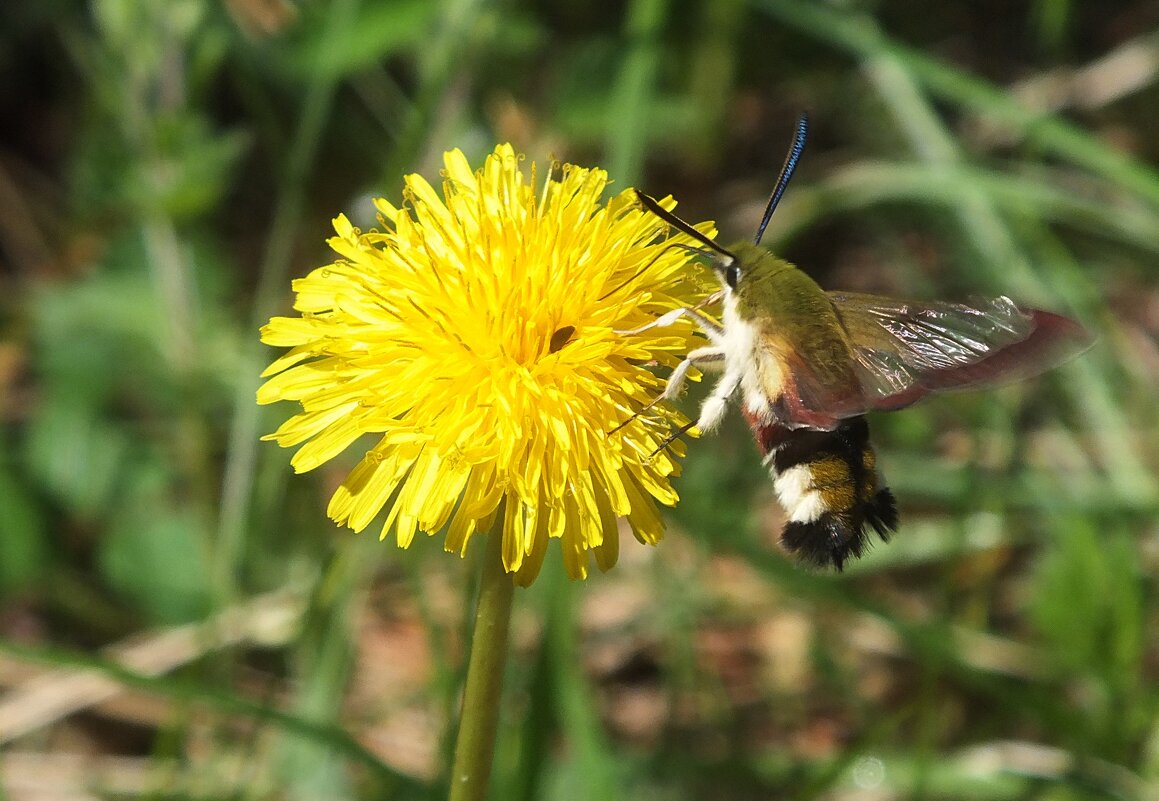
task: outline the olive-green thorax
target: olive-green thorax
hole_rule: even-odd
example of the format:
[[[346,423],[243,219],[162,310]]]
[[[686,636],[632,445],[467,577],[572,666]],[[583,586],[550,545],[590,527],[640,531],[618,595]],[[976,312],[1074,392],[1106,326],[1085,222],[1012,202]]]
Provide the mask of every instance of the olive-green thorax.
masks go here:
[[[805,273],[792,264],[753,244],[741,242],[729,250],[737,258],[741,272],[735,289],[737,313],[741,319],[757,328],[760,333],[784,344],[792,356],[806,362],[819,380],[833,387],[846,386],[855,379],[852,369],[853,358],[848,337],[831,301],[822,288]]]

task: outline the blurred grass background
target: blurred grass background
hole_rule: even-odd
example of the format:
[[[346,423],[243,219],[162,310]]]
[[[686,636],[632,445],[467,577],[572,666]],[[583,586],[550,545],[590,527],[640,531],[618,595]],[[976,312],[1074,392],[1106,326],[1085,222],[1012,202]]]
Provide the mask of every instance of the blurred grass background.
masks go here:
[[[448,739],[456,716],[474,566],[444,555],[437,537],[406,552],[330,525],[324,503],[349,464],[293,477],[286,453],[257,439],[292,412],[253,404],[258,371],[276,355],[257,341],[257,326],[290,305],[289,279],[331,259],[323,242],[338,211],[368,225],[374,194],[397,200],[404,171],[436,178],[443,150],[461,146],[475,163],[500,140],[542,162],[552,157],[609,168],[618,185],[674,194],[686,219],[717,218],[726,242],[751,235],[799,114],[810,110],[813,134],[799,173],[765,241],[829,286],[924,298],[1000,293],[1078,317],[1100,338],[1088,354],[1043,378],[993,393],[949,397],[872,421],[883,470],[901,502],[902,532],[840,576],[801,571],[774,544],[783,520],[746,429],[733,418],[719,436],[692,442],[669,535],[657,550],[628,544],[615,572],[570,586],[552,559],[533,589],[519,593],[493,799],[1159,799],[1159,485],[1159,138],[1159,5],[1143,2],[863,2],[632,0],[628,3],[303,0],[50,0],[0,6],[0,796],[11,799],[420,799],[445,797]]]

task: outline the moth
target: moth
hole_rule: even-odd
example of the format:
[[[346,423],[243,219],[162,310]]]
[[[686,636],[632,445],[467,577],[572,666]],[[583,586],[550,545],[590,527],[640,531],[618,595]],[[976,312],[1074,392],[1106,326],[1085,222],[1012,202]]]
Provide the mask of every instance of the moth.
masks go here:
[[[868,546],[870,528],[886,541],[899,524],[895,498],[880,478],[865,413],[902,409],[933,393],[990,387],[1043,372],[1086,348],[1091,340],[1080,324],[1052,312],[1021,307],[1005,296],[962,303],[905,300],[854,292],[826,292],[803,271],[760,246],[761,238],[792,176],[805,145],[809,120],[802,114],[789,151],[752,243],[743,242],[724,248],[637,190],[638,203],[672,227],[697,240],[722,286],[697,308],[678,308],[637,329],[619,333],[634,334],[688,317],[702,329],[710,344],[690,351],[669,377],[662,393],[653,403],[678,396],[692,367],[722,374],[701,407],[698,418],[675,433],[668,443],[693,426],[710,433],[720,422],[731,399],[738,399],[788,519],[782,533],[782,545],[806,562],[841,569],[850,557],[860,557]],[[720,325],[699,309],[720,302]]]

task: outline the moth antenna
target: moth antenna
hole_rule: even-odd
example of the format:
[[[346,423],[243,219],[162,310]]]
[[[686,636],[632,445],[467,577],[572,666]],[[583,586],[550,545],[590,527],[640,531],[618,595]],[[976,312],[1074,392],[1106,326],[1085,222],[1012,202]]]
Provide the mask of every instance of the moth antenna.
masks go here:
[[[674,228],[686,234],[701,243],[707,249],[719,255],[725,259],[727,264],[734,262],[736,258],[733,254],[713,241],[704,234],[686,222],[660,206],[655,200],[636,188],[635,193],[638,201],[644,208]]]
[[[808,132],[808,113],[802,113],[798,119],[793,141],[787,154],[772,194],[769,200],[761,222],[754,238],[754,243],[759,245],[768,224],[795,170],[805,145]]]

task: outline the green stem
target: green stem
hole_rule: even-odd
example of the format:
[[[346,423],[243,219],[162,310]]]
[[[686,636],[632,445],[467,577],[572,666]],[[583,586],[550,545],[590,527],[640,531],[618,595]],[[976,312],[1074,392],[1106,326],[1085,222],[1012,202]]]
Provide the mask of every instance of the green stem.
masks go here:
[[[500,704],[514,586],[512,578],[505,570],[502,559],[502,532],[497,529],[488,535],[489,542],[483,566],[459,730],[457,737],[449,797],[450,801],[482,801],[486,796],[493,756]]]

